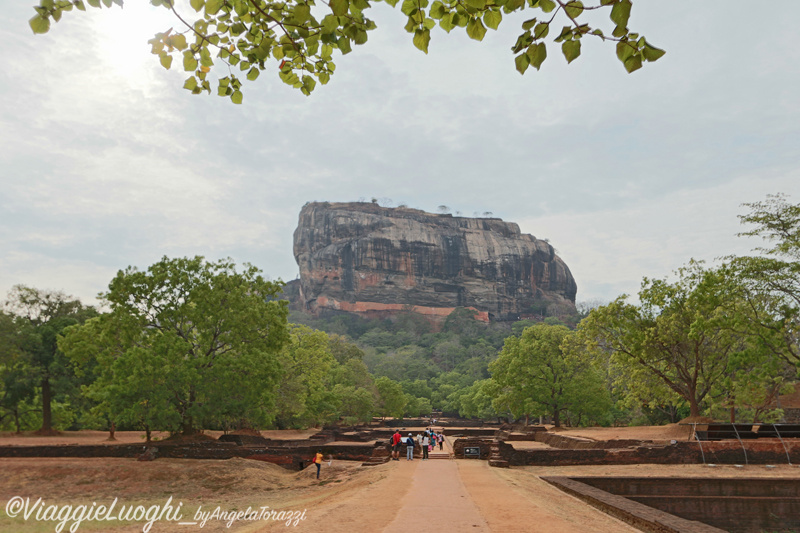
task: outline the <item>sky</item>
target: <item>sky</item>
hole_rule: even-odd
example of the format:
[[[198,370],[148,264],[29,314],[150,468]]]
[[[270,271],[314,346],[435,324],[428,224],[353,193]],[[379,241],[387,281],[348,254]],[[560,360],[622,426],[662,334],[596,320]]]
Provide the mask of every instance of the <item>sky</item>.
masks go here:
[[[760,12],[744,0],[652,0],[635,2],[629,26],[668,54],[630,75],[616,59],[613,44],[585,39],[582,55],[569,66],[553,44],[540,72],[516,73],[511,49],[525,17],[508,17],[480,43],[460,32],[433,31],[428,56],[414,48],[399,9],[376,3],[370,14],[378,25],[366,44],[336,58],[336,74],[308,98],[268,71],[244,87],[244,104],[237,106],[215,95],[193,96],[182,88],[184,72],[163,69],[145,41],[176,24],[165,9],[151,7],[143,0],[127,0],[125,7],[68,13],[45,35],[34,35],[28,26],[33,0],[6,3],[0,27],[0,300],[16,283],[64,292],[92,304],[118,270],[133,266],[143,269],[165,256],[229,257],[256,265],[271,279],[294,280],[298,275],[291,242],[301,208],[307,201],[349,201],[378,198],[384,206],[404,205],[433,212],[442,204],[467,216],[488,211],[539,238],[547,238],[570,268],[578,284],[577,301],[609,301],[622,294],[636,294],[643,277],[664,278],[693,258],[713,264],[725,255],[749,253],[759,242],[737,236],[744,203],[764,200],[768,194],[783,193],[800,203],[800,49],[797,42],[800,1],[778,0]]]

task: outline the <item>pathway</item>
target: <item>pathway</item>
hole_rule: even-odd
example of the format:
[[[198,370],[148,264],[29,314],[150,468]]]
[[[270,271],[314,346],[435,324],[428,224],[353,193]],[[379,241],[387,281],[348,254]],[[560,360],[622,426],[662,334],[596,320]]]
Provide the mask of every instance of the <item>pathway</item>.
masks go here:
[[[407,465],[414,469],[411,488],[402,498],[399,511],[394,519],[384,530],[388,533],[406,533],[410,531],[458,531],[487,532],[491,531],[482,516],[479,509],[472,500],[459,475],[457,461],[441,460],[415,460]]]
[[[493,532],[516,533],[583,533],[589,530],[618,533],[637,531],[628,526],[557,490],[534,476],[518,476],[519,472],[489,467],[486,460],[406,460],[403,453],[400,459],[375,468],[384,469],[385,476],[361,488],[326,501],[314,508],[309,508],[306,521],[297,527],[302,531],[323,531],[327,533],[351,533],[355,531],[369,531],[393,533],[406,533],[410,531],[466,532],[483,533]],[[444,451],[436,453],[449,458],[452,451],[451,443],[446,439]]]

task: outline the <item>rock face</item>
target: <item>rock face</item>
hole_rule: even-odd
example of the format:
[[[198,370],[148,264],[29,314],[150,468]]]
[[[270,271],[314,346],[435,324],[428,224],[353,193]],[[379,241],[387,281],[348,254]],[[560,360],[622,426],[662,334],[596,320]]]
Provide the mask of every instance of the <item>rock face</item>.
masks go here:
[[[551,245],[528,234],[521,234],[518,225],[495,218],[470,218],[433,214],[409,208],[387,208],[371,203],[307,203],[302,209],[294,236],[294,255],[300,269],[300,299],[307,310],[317,315],[335,311],[345,311],[381,317],[413,306],[415,312],[445,318],[455,307],[471,307],[479,311],[479,318],[486,320],[515,320],[527,315],[540,314],[545,307],[554,305],[573,310],[577,287],[568,267],[556,254]]]

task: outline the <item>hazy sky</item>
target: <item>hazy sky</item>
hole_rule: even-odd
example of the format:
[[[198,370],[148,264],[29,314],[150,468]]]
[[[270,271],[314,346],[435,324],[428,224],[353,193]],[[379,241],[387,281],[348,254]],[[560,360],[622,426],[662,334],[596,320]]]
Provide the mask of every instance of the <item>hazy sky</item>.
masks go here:
[[[0,27],[3,57],[0,81],[0,299],[16,283],[61,290],[91,302],[118,270],[132,264],[143,269],[164,256],[201,255],[254,263],[273,279],[297,277],[291,240],[301,206],[308,201],[348,201],[374,197],[434,212],[442,203],[467,215],[489,211],[540,238],[548,238],[571,269],[578,285],[578,300],[611,299],[624,292],[635,294],[643,277],[664,277],[693,258],[706,260],[747,251],[759,243],[737,238],[742,203],[763,200],[767,194],[782,192],[800,203],[800,49],[797,42],[800,1],[778,0],[762,11],[742,0],[652,0],[635,2],[630,26],[668,54],[629,76],[615,57],[613,44],[585,39],[582,56],[569,67],[553,44],[541,72],[516,73],[511,49],[525,17],[509,17],[480,44],[457,32],[434,30],[428,56],[413,47],[402,13],[379,3],[371,12],[379,27],[365,44],[339,60],[332,81],[305,98],[269,72],[246,86],[243,106],[215,96],[192,96],[181,88],[185,73],[163,69],[145,41],[175,24],[166,11],[149,7],[144,0],[127,0],[126,7],[68,14],[44,36],[34,36],[28,26],[33,0],[5,4]]]

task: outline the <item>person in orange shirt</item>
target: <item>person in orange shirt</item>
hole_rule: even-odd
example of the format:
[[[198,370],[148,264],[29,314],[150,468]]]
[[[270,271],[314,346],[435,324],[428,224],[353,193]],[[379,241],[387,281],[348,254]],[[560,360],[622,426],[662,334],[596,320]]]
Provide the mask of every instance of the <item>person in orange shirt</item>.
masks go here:
[[[312,461],[315,465],[317,470],[316,474],[316,478],[319,479],[320,475],[320,472],[321,464],[323,460],[323,454],[319,450]]]

